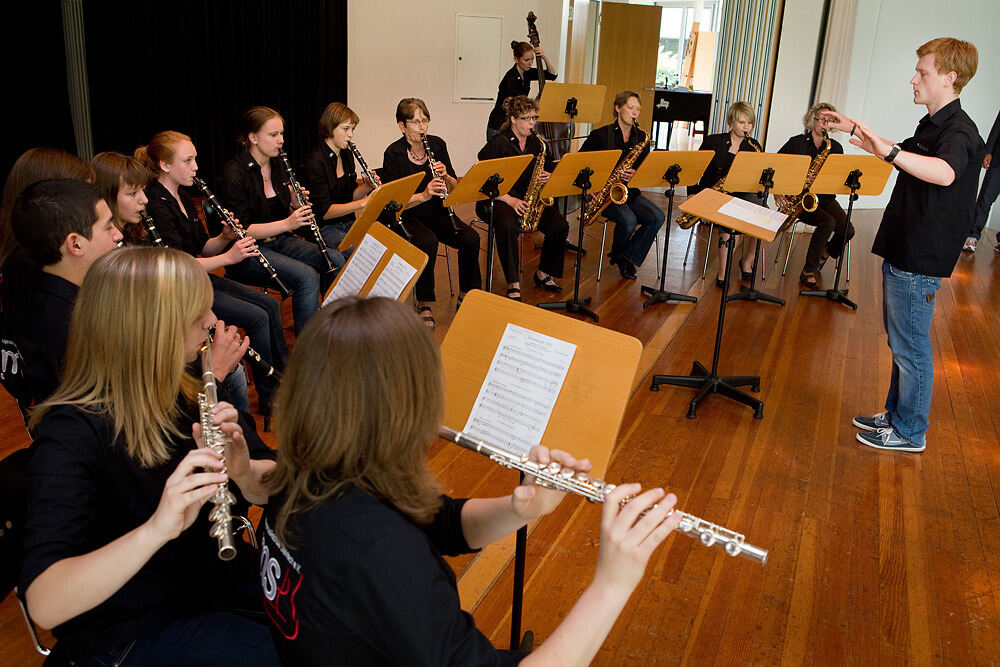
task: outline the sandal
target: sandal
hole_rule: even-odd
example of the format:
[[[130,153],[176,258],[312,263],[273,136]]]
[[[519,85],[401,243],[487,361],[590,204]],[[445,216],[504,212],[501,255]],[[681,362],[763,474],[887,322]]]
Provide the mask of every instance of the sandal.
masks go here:
[[[432,311],[431,306],[420,306],[417,310],[418,315],[423,322],[431,331],[435,331],[436,323],[431,313]]]
[[[511,287],[507,289],[506,294],[507,298],[517,301],[522,301],[520,288]]]
[[[560,292],[562,289],[554,280],[553,276],[548,276],[544,279],[539,276],[537,271],[533,276],[536,286],[551,292]]]
[[[819,285],[817,278],[817,274],[803,271],[800,275],[799,280],[802,285],[810,289],[817,289]]]

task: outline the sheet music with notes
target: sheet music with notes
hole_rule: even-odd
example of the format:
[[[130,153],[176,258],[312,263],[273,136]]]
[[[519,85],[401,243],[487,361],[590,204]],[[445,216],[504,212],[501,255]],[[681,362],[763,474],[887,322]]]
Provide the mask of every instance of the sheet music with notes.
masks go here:
[[[417,271],[416,267],[411,265],[398,255],[393,254],[389,261],[367,295],[368,298],[382,296],[397,300],[404,289]]]
[[[733,198],[717,210],[721,213],[771,231],[777,232],[786,219],[788,215],[737,198]]]
[[[508,323],[495,354],[464,429],[466,433],[517,455],[527,455],[531,447],[540,443],[576,351],[577,345]]]
[[[385,245],[367,233],[352,254],[350,259],[342,269],[336,284],[322,304],[324,306],[337,299],[357,295],[369,278],[387,249]]]

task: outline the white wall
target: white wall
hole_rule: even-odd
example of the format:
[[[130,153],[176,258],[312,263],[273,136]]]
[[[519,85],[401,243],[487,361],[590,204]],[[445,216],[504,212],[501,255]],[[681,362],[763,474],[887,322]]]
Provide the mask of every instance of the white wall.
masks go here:
[[[502,73],[514,63],[509,43],[513,40],[527,41],[526,15],[534,10],[543,48],[560,75],[564,72],[562,53],[564,41],[563,0],[438,0],[431,2],[415,2],[411,0],[348,0],[348,105],[362,118],[354,140],[371,167],[381,166],[384,148],[401,135],[394,117],[396,105],[403,97],[420,97],[427,103],[432,116],[430,132],[445,139],[456,171],[460,175],[476,162],[476,155],[485,142],[485,129],[492,102],[453,102],[456,13],[503,17],[503,36],[497,58],[503,62]]]
[[[786,0],[782,18],[781,31],[767,132],[767,140],[764,145],[765,151],[776,152],[790,136],[803,132],[801,118],[811,104],[810,97],[820,25],[822,20],[823,0]]]

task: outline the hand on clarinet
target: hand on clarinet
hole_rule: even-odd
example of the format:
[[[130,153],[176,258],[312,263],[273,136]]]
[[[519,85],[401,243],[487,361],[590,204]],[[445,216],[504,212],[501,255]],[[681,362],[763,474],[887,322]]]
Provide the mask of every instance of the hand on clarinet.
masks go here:
[[[435,161],[434,168],[434,175],[439,178],[443,179],[447,174],[447,168],[443,163],[439,161]]]
[[[428,184],[424,191],[424,201],[429,201],[434,197],[443,197],[447,196],[447,187],[443,179],[439,178],[434,178],[428,182]]]
[[[527,476],[522,484],[516,487],[512,495],[512,506],[516,515],[525,521],[529,521],[547,514],[554,510],[565,496],[564,492],[546,488],[535,485],[533,477]],[[559,450],[550,450],[543,446],[533,446],[529,453],[529,459],[542,465],[547,465],[551,462],[556,462],[564,469],[572,469],[578,472],[589,473],[592,467],[589,459],[577,460],[566,452]]]
[[[245,354],[250,344],[249,336],[241,340],[236,326],[226,326],[222,319],[218,319],[215,324],[215,332],[212,344],[212,357],[214,366],[213,371],[218,382],[222,382],[236,367]]]
[[[292,213],[285,221],[288,227],[288,231],[293,231],[297,229],[310,224],[313,220],[313,216],[311,206],[307,204],[296,209]]]
[[[640,494],[641,484],[624,484],[616,487],[605,499],[602,510],[601,537],[597,567],[594,577],[594,584],[615,590],[628,597],[641,580],[652,553],[679,524],[680,515],[669,515],[677,500],[674,494],[666,494],[662,488],[651,489]],[[620,502],[629,499],[623,508]]]
[[[167,479],[157,508],[146,524],[157,541],[164,543],[177,537],[194,522],[202,506],[215,491],[218,484],[228,481],[228,475],[223,472],[223,461],[218,453],[210,449],[202,448],[199,444],[199,449],[193,449],[184,457],[175,470]],[[195,423],[193,432],[196,440],[200,440],[200,425]]]
[[[246,258],[255,256],[259,254],[255,239],[249,236],[245,236],[244,238],[236,240],[226,252],[225,254],[228,265],[236,264]]]

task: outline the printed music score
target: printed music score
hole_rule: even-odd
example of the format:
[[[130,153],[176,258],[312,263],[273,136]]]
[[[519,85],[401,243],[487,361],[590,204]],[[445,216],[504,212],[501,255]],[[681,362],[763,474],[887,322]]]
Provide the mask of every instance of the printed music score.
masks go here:
[[[718,209],[720,213],[755,225],[767,229],[776,233],[787,218],[785,214],[737,198],[733,198]]]
[[[336,284],[322,304],[324,306],[337,299],[357,295],[369,278],[387,249],[385,245],[367,233],[352,254],[346,265],[342,268]]]
[[[515,455],[526,456],[531,447],[540,443],[576,351],[577,345],[508,323],[464,429],[470,436],[484,440]]]
[[[377,279],[367,296],[368,298],[381,296],[396,300],[418,270],[398,255],[393,255]]]

